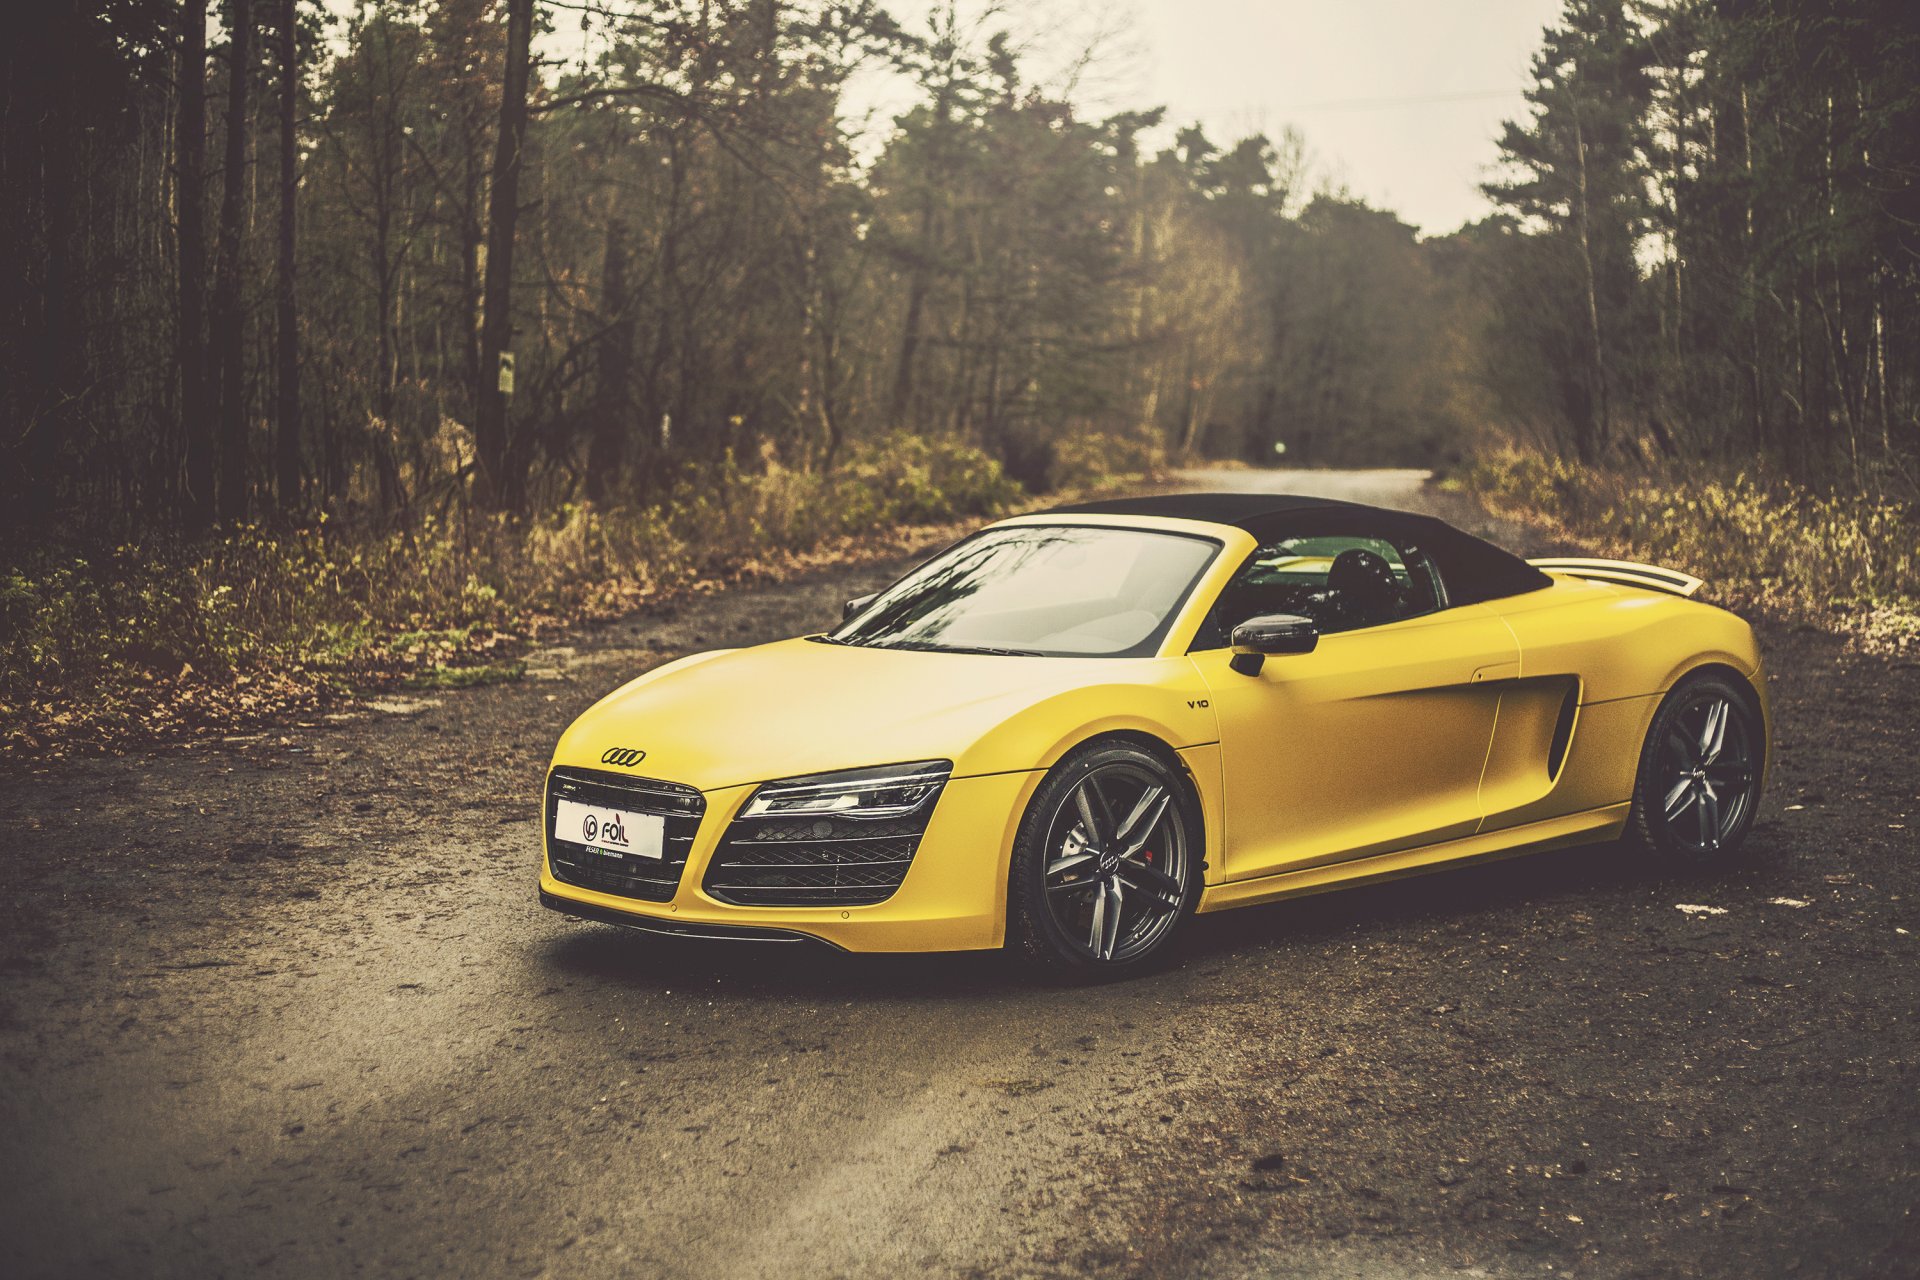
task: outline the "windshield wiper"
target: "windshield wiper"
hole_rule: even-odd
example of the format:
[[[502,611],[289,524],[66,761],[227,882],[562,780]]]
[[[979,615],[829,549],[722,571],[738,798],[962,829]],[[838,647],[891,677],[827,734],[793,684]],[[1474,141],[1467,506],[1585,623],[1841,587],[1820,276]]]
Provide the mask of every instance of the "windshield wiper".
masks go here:
[[[1003,656],[1046,656],[1038,651],[1000,647],[943,645],[926,642],[905,641],[888,644],[874,643],[871,647],[933,652]]]

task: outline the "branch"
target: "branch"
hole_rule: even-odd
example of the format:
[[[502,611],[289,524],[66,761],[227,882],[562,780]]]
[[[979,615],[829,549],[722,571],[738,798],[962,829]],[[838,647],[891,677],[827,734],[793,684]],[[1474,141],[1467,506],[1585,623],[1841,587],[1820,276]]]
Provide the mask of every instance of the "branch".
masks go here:
[[[529,107],[530,114],[542,114],[562,108],[603,100],[623,98],[647,98],[667,103],[691,114],[695,99],[662,86],[641,83],[637,84],[602,86],[552,99]]]

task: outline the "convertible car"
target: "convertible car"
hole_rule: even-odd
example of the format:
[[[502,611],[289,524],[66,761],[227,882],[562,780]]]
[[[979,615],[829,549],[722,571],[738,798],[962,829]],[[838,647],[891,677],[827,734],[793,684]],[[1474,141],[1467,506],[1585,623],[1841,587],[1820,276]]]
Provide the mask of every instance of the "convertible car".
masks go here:
[[[1093,503],[1001,520],[935,555],[879,593],[850,602],[835,630],[743,649],[699,653],[660,666],[607,695],[565,731],[547,776],[541,902],[573,916],[679,935],[825,943],[856,952],[1011,948],[1039,967],[1073,977],[1122,973],[1151,962],[1194,915],[1555,846],[1623,838],[1663,860],[1701,862],[1729,858],[1750,828],[1767,763],[1770,725],[1766,680],[1751,628],[1735,615],[1689,598],[1701,584],[1688,575],[1618,560],[1523,560],[1431,517],[1308,497],[1204,493]]]

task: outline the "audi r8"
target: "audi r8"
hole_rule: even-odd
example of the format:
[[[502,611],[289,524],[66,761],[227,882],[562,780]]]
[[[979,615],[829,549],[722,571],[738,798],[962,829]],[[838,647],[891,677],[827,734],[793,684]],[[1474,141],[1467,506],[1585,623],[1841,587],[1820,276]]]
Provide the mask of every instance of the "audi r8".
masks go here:
[[[831,631],[678,658],[612,691],[561,737],[546,780],[541,902],[575,916],[673,934],[773,941],[818,940],[853,952],[1010,948],[1042,968],[1080,977],[1123,973],[1152,962],[1196,915],[1571,843],[1618,840],[1677,863],[1731,858],[1753,822],[1771,742],[1767,682],[1752,630],[1738,616],[1692,598],[1701,581],[1674,571],[1606,559],[1524,560],[1432,517],[1309,497],[1200,493],[1074,505],[996,522],[933,556],[878,593],[852,601]]]

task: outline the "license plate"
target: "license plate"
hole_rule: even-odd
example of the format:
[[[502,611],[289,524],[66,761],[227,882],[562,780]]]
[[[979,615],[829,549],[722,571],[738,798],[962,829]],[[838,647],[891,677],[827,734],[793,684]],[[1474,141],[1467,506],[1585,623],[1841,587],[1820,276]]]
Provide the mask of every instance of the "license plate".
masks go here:
[[[608,854],[625,854],[657,860],[663,858],[664,816],[656,814],[644,814],[560,799],[557,803],[553,835],[557,839],[586,846],[590,851]]]

